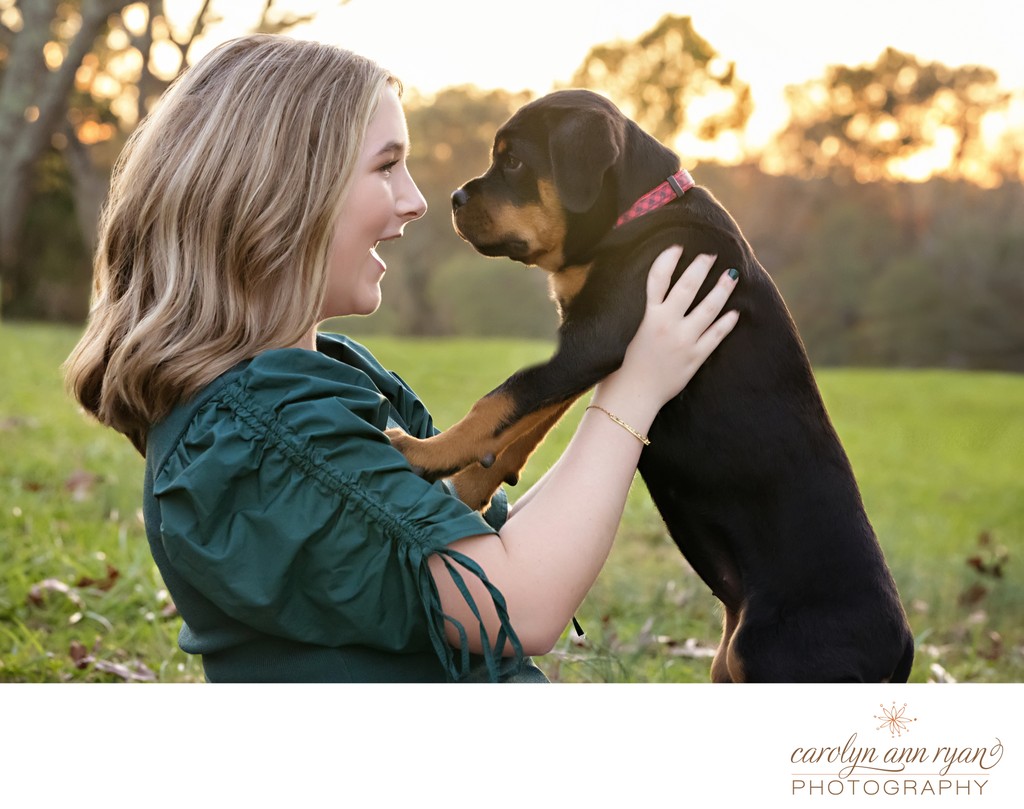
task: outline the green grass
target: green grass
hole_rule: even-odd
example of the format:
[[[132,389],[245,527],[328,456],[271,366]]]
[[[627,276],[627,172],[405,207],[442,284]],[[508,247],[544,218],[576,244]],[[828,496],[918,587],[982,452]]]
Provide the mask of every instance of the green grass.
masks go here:
[[[140,517],[142,461],[125,439],[86,420],[63,392],[58,367],[78,337],[76,329],[6,324],[0,326],[0,564],[0,681],[202,680],[201,666],[176,648],[178,624],[149,553]],[[855,466],[866,504],[904,598],[919,646],[912,681],[950,677],[960,681],[1024,682],[1024,591],[1020,564],[1024,549],[1024,378],[1006,375],[929,371],[822,370],[817,374],[835,424]],[[578,613],[589,637],[583,646],[566,637],[553,653],[538,661],[551,678],[563,681],[705,682],[720,623],[718,605],[675,550],[638,479],[630,498],[619,538],[604,572]],[[376,338],[366,341],[386,366],[397,369],[430,405],[440,428],[458,419],[472,403],[516,369],[549,356],[548,344],[525,341],[418,341]],[[539,451],[512,499],[541,473],[564,446],[583,407],[578,404]],[[968,563],[974,557],[987,571],[998,565],[1001,578]]]

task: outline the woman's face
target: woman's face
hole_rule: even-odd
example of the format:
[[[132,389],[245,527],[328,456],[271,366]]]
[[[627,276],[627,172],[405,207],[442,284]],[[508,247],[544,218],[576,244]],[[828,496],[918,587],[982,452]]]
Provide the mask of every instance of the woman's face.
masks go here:
[[[362,151],[358,159],[349,193],[336,220],[329,256],[327,293],[319,319],[354,314],[372,314],[381,302],[380,282],[387,267],[375,251],[380,242],[400,237],[405,224],[422,216],[426,210],[426,203],[409,173],[406,161],[408,149],[408,133],[404,115],[397,93],[390,86],[383,91],[379,105],[368,127]]]

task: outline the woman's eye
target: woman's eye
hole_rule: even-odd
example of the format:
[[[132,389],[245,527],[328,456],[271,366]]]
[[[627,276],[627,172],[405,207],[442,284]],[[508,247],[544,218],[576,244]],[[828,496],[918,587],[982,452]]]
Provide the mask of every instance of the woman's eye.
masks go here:
[[[386,176],[390,176],[391,172],[397,164],[398,160],[394,161],[391,161],[381,166],[379,170]]]

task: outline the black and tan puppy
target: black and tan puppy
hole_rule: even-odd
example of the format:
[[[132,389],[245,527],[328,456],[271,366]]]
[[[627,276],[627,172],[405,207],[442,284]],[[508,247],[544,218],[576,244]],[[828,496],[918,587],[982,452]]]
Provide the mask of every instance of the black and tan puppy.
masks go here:
[[[678,397],[666,404],[653,424],[638,467],[675,543],[725,607],[724,636],[711,669],[715,681],[906,681],[913,658],[913,641],[899,597],[864,508],[849,461],[826,412],[801,341],[782,298],[729,214],[704,188],[692,187],[677,158],[600,96],[584,91],[561,91],[523,106],[496,134],[491,168],[452,195],[456,230],[482,254],[508,257],[546,270],[562,319],[556,352],[549,362],[519,372],[475,405],[465,418],[441,435],[421,441],[397,433],[391,437],[412,463],[434,478],[455,472],[456,491],[478,509],[504,479],[515,480],[528,455],[573,401],[619,365],[644,313],[647,270],[660,251],[675,243],[685,246],[684,266],[700,252],[718,255],[718,266],[739,268],[741,280],[728,305],[741,313],[739,324]],[[720,271],[710,273],[697,299],[709,290]],[[667,202],[646,198],[657,187],[666,192]]]

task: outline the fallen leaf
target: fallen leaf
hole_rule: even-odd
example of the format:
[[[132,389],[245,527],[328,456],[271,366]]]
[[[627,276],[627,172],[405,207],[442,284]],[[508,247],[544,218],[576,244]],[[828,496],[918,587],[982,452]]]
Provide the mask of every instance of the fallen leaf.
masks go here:
[[[98,671],[116,676],[128,682],[132,681],[145,682],[155,682],[156,678],[155,674],[141,662],[137,662],[131,667],[125,665],[102,660],[96,660],[94,668]]]
[[[979,534],[977,542],[980,552],[967,558],[966,563],[980,574],[999,579],[1003,577],[1003,569],[1009,560],[1009,552],[1004,546],[996,544],[990,532],[984,531]]]
[[[102,591],[110,591],[120,576],[119,570],[110,564],[107,564],[106,575],[103,579],[95,579],[83,576],[75,583],[75,587],[82,588],[93,587]]]
[[[978,654],[985,659],[992,661],[998,660],[1003,654],[1004,648],[1001,634],[995,631],[990,631],[987,637],[989,643],[987,647],[979,650]]]
[[[45,594],[48,592],[57,592],[64,595],[77,607],[83,607],[83,602],[79,595],[65,583],[56,579],[46,579],[35,584],[31,587],[27,596],[27,600],[34,606],[38,607],[43,605],[45,601]]]
[[[65,482],[65,488],[71,495],[73,501],[80,502],[86,500],[91,494],[96,485],[102,479],[98,476],[85,470],[76,470],[69,475]]]
[[[681,645],[675,642],[667,644],[670,654],[675,657],[681,657],[694,659],[713,658],[717,651],[717,647],[711,647],[703,645],[695,638],[687,638]],[[663,640],[659,637],[659,641]]]
[[[964,606],[974,606],[983,600],[988,593],[988,589],[984,586],[978,583],[974,583],[961,593],[958,599],[959,603]]]
[[[170,602],[161,609],[160,614],[162,618],[168,619],[177,617],[178,613],[176,606],[173,602]]]
[[[76,668],[81,669],[87,668],[94,659],[84,645],[77,640],[73,640],[70,645],[70,656]]]
[[[940,683],[957,683],[956,679],[938,663],[932,663],[929,668],[931,676],[931,682]]]
[[[96,671],[118,677],[127,682],[156,682],[156,674],[139,660],[129,664],[124,664],[98,658],[102,641],[98,638],[92,650],[88,650],[80,641],[73,640],[70,645],[69,653],[72,661],[76,668],[83,670],[92,666]]]

